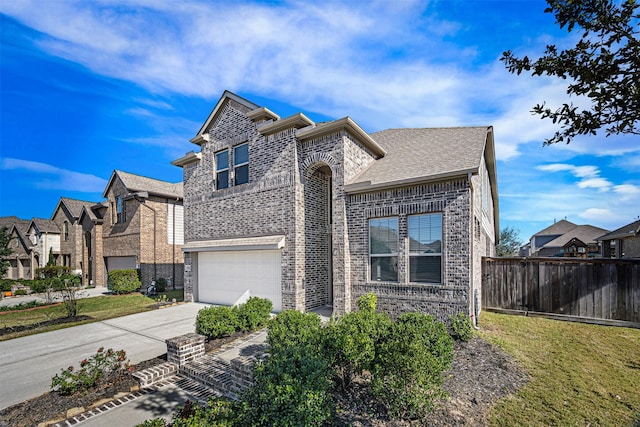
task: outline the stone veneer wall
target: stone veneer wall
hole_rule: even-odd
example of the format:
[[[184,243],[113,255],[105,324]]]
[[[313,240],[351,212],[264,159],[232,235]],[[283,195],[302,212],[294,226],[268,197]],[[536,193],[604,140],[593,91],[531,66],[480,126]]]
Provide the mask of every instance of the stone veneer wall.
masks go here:
[[[377,293],[379,307],[394,317],[403,312],[412,311],[419,311],[431,314],[442,320],[461,311],[469,313],[470,299],[470,244],[468,231],[470,227],[470,189],[467,180],[457,180],[361,194],[353,194],[348,197],[348,220],[352,267],[352,306],[361,295],[371,292]],[[408,275],[408,264],[409,260],[407,230],[407,218],[410,214],[443,213],[443,284],[410,283]],[[398,282],[371,282],[369,278],[368,237],[368,225],[370,218],[397,216],[399,220],[399,229]]]

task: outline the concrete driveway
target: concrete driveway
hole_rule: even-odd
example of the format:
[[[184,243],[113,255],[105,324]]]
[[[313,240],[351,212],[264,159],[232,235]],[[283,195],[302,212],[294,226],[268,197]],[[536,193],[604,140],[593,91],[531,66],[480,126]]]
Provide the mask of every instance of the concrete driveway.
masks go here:
[[[71,365],[78,366],[81,360],[95,354],[99,347],[112,348],[116,350],[124,349],[133,364],[156,357],[166,353],[165,339],[194,331],[197,312],[208,305],[196,303],[187,303],[171,307],[122,317],[85,325],[0,342],[0,410],[32,398],[50,390],[51,379],[57,373]]]

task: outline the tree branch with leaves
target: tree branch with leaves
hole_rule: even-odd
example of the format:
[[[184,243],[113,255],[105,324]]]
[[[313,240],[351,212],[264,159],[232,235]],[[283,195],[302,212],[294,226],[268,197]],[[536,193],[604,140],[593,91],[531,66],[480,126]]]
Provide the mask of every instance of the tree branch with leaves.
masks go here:
[[[570,143],[577,135],[596,135],[598,130],[604,129],[607,136],[618,134],[640,134],[640,39],[640,5],[634,0],[625,0],[620,4],[607,0],[546,0],[549,5],[544,13],[553,13],[560,28],[566,28],[569,33],[578,28],[583,29],[582,37],[573,48],[559,51],[555,45],[547,45],[545,54],[537,60],[532,60],[526,56],[518,58],[510,51],[504,52],[501,58],[510,73],[530,72],[534,76],[554,76],[569,81],[567,92],[569,96],[581,97],[590,107],[582,108],[571,103],[565,103],[559,108],[555,109],[544,103],[533,106],[532,113],[550,119],[561,127],[551,138],[545,140],[544,145],[562,142]]]

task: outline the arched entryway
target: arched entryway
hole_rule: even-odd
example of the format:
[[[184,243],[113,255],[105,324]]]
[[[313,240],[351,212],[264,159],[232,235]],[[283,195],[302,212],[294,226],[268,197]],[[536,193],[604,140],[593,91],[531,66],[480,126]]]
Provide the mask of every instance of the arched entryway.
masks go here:
[[[310,309],[333,304],[332,229],[333,219],[333,187],[332,171],[329,165],[323,162],[316,162],[307,167],[305,174],[304,190],[305,214],[305,308]]]

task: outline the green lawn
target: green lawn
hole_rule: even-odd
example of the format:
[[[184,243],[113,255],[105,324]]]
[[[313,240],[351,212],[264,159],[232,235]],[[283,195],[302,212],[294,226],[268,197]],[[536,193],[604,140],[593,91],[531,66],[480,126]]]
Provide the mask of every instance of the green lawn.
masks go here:
[[[80,299],[78,303],[80,320],[62,324],[41,326],[37,328],[1,335],[0,341],[78,325],[141,312],[153,309],[156,302],[162,298],[162,294],[166,294],[168,302],[174,298],[178,301],[184,301],[182,290],[170,290],[153,297],[146,297],[139,293],[135,293],[123,295],[114,295]],[[63,318],[67,315],[64,308],[60,303],[59,305],[43,307],[29,310],[13,311],[0,314],[0,328],[11,328],[23,325],[31,325]]]
[[[531,377],[531,381],[514,395],[501,400],[493,409],[491,424],[497,426],[640,426],[640,329],[603,326],[483,312],[481,316],[481,336],[497,345],[520,361]]]

